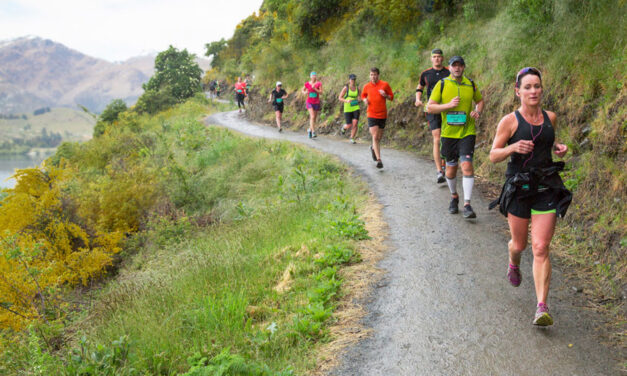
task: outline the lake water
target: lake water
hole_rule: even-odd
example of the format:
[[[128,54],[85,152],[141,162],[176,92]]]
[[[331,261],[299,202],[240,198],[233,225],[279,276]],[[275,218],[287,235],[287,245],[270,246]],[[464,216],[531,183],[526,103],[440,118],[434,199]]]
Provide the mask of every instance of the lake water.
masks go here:
[[[46,157],[40,156],[32,157],[19,155],[17,156],[0,156],[0,189],[7,188],[12,188],[15,184],[15,180],[9,179],[14,173],[15,169],[31,168],[39,165]]]

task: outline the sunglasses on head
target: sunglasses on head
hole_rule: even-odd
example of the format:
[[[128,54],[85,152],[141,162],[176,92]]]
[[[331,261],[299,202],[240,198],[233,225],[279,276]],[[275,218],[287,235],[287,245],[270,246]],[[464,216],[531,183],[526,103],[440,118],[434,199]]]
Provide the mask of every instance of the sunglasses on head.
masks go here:
[[[518,72],[516,78],[516,86],[518,86],[521,78],[528,73],[531,72],[535,74],[541,78],[542,80],[541,73],[537,68],[531,67],[525,67]]]

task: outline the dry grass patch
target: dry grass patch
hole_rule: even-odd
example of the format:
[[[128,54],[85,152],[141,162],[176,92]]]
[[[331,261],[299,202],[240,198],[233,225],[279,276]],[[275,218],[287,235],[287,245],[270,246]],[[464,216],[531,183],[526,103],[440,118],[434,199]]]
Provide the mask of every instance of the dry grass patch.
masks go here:
[[[367,312],[364,305],[374,286],[383,276],[384,271],[376,266],[383,259],[388,250],[385,240],[388,235],[388,224],[383,220],[382,207],[372,192],[360,216],[371,239],[360,242],[357,250],[361,257],[362,261],[345,267],[338,273],[343,279],[342,289],[344,293],[333,316],[336,320],[329,330],[332,341],[322,345],[318,353],[317,362],[317,368],[312,371],[310,375],[325,375],[338,366],[342,356],[348,348],[371,334],[372,330],[363,326],[362,321]]]

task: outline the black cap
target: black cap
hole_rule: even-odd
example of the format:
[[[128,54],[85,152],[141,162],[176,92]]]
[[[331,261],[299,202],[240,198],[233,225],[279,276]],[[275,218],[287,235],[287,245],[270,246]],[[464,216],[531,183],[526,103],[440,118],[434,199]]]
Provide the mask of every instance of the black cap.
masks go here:
[[[449,66],[453,65],[454,63],[459,62],[463,65],[465,66],[465,62],[463,58],[460,56],[454,56],[450,58],[449,62]]]
[[[439,48],[436,48],[431,51],[431,54],[436,54],[443,55],[443,51]]]
[[[349,74],[349,80],[352,79],[356,79],[356,75],[354,74]]]

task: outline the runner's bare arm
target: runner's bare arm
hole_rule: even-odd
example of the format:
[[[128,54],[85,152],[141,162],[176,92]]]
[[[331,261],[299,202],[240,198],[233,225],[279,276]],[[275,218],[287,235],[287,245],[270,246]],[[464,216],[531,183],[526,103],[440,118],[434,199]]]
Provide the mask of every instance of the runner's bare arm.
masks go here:
[[[338,99],[342,102],[348,103],[348,100],[344,98],[345,94],[347,90],[346,86],[344,86],[338,97]]]
[[[418,84],[416,91],[416,98],[415,105],[416,107],[420,107],[423,106],[423,103],[421,99],[422,97],[422,90],[425,88],[420,84]]]
[[[561,158],[562,157],[568,152],[568,146],[564,144],[560,143],[559,144],[556,139],[553,148],[553,150],[556,155]],[[549,118],[554,129],[556,128],[557,122],[557,117],[555,113],[550,111],[546,111]]]
[[[439,103],[434,100],[430,99],[429,100],[427,107],[427,112],[431,114],[438,114],[449,109],[456,107],[459,103],[459,97],[455,97],[452,101],[448,103],[442,104]]]
[[[470,114],[473,118],[478,119],[483,110],[484,106],[484,101],[482,98],[478,103],[477,101],[475,108]]]
[[[500,162],[504,160],[514,153],[527,154],[533,150],[533,142],[528,140],[522,140],[510,145],[506,145],[507,141],[513,136],[517,125],[517,121],[514,113],[510,113],[501,119],[497,127],[497,130],[489,156],[491,162],[496,163]]]

